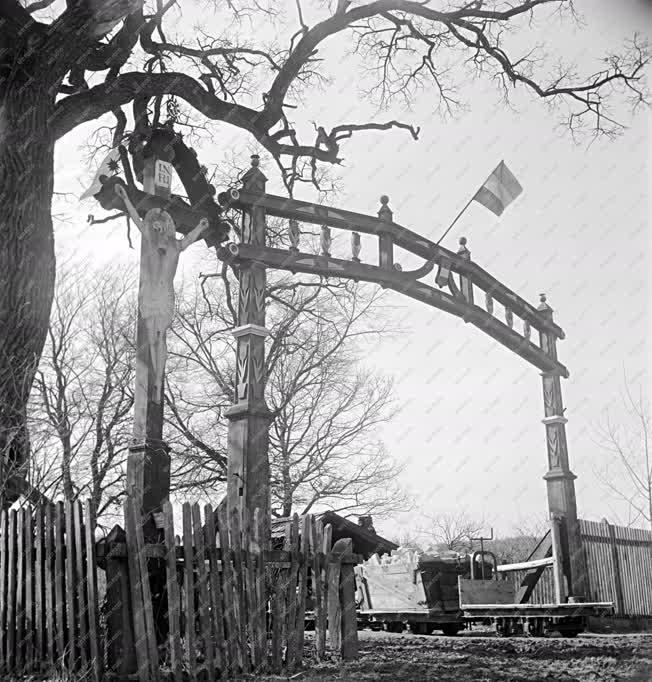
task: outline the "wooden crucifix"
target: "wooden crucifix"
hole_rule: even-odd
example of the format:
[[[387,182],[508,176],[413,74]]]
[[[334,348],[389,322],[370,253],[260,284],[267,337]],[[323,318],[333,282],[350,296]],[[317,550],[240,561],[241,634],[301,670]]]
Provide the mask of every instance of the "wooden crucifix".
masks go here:
[[[117,184],[114,191],[122,201],[129,215],[141,233],[141,242],[137,332],[136,337],[136,372],[134,398],[133,438],[128,459],[127,472],[127,494],[140,504],[144,518],[160,512],[162,503],[169,497],[170,475],[170,458],[168,448],[163,438],[163,395],[167,354],[167,333],[173,321],[175,304],[174,280],[181,252],[197,240],[210,227],[207,218],[201,217],[196,226],[181,239],[177,239],[175,222],[170,214],[162,208],[149,208],[142,219],[123,185]],[[145,192],[153,194],[149,182],[145,182]],[[149,533],[155,535],[155,529],[149,524]],[[150,180],[152,175],[146,172],[145,180]]]
[[[170,162],[174,155],[150,144],[144,151],[142,183],[144,191],[137,189],[131,181],[128,187],[117,174],[121,160],[129,180],[132,176],[127,161],[121,159],[117,150],[113,150],[102,165],[93,184],[85,195],[94,197],[104,209],[124,210],[141,232],[141,241],[136,348],[133,436],[127,463],[127,493],[141,509],[146,522],[144,529],[147,541],[156,541],[158,533],[154,519],[162,504],[169,497],[170,479],[170,458],[168,448],[163,438],[163,398],[167,352],[167,332],[173,321],[175,304],[174,281],[180,253],[202,236],[209,245],[223,241],[226,228],[217,208],[209,221],[207,211],[198,211],[170,193],[174,166]],[[176,232],[184,234],[183,239],[177,239]]]

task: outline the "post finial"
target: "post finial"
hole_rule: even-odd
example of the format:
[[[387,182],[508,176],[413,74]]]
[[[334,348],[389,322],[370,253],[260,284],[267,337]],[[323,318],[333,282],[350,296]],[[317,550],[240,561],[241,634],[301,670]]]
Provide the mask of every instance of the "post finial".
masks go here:
[[[467,238],[463,236],[459,238],[459,247],[457,253],[461,257],[470,260],[470,255],[471,255],[470,251],[467,247]]]
[[[382,195],[380,198],[381,206],[378,212],[378,218],[384,222],[392,222],[393,218],[393,213],[389,206],[389,197],[386,195]]]
[[[547,297],[545,293],[540,293],[540,303],[537,310],[541,312],[551,313],[554,311],[551,307],[547,302]]]
[[[260,158],[258,154],[253,154],[251,157],[251,166],[242,177],[242,183],[244,191],[261,194],[265,193],[265,184],[267,179],[259,167],[260,163]]]

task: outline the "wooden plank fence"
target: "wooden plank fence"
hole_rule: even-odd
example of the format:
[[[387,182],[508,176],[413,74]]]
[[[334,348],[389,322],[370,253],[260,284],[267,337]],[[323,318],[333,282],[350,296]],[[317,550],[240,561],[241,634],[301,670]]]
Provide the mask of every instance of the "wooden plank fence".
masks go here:
[[[588,587],[587,601],[614,602],[615,616],[628,617],[652,617],[652,532],[648,530],[618,526],[603,522],[580,520],[580,532],[587,565]],[[554,576],[551,568],[546,568],[536,585],[529,601],[533,603],[554,603]],[[515,572],[510,575],[518,586],[526,572]]]
[[[263,518],[258,510],[251,516],[227,518],[225,508],[183,504],[176,533],[172,506],[166,503],[159,522],[163,534],[159,544],[144,544],[143,519],[128,499],[124,506],[124,530],[108,543],[100,543],[103,566],[122,564],[100,593],[98,586],[98,552],[95,537],[96,522],[91,504],[79,501],[5,511],[0,516],[0,679],[59,672],[88,680],[129,679],[151,682],[162,680],[232,679],[247,674],[275,673],[292,676],[307,660],[322,660],[329,651],[349,660],[357,655],[357,635],[353,573],[359,558],[351,552],[351,540],[340,540],[331,547],[332,532],[310,515],[293,517],[287,526],[283,551],[262,548]],[[149,576],[155,564],[164,572],[165,633],[161,633],[160,615],[156,612]],[[307,615],[314,624],[314,637],[304,635]],[[104,620],[100,622],[100,602],[105,596]],[[107,626],[110,620],[120,625],[116,631]]]
[[[99,618],[93,511],[89,502],[84,505],[79,501],[14,510],[4,510],[0,516],[0,674],[3,678],[40,674],[56,670],[77,673],[85,679],[99,680],[103,666]]]
[[[303,665],[306,654],[318,661],[325,657],[328,644],[346,660],[357,655],[357,634],[353,574],[358,558],[351,552],[351,540],[340,541],[331,547],[331,526],[324,528],[313,516],[295,517],[287,523],[283,551],[264,550],[261,545],[263,522],[259,509],[251,516],[227,518],[225,509],[186,503],[182,505],[181,534],[175,534],[173,509],[169,503],[164,506],[162,517],[165,546],[144,546],[141,541],[141,517],[131,503],[126,502],[124,511],[127,534],[126,553],[129,565],[137,664],[136,680],[160,680],[162,659],[168,660],[173,680],[233,678],[243,674],[259,675],[270,673],[291,675]],[[161,550],[165,555],[169,634],[165,645],[156,652],[156,639],[152,624],[151,601],[145,594],[146,558],[160,555]],[[315,625],[315,634],[308,643],[305,636],[306,603],[311,604],[311,618]]]

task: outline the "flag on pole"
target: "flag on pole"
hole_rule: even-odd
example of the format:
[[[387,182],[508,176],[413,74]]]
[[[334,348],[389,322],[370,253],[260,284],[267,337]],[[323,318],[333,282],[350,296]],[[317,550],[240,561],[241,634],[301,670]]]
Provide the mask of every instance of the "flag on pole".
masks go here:
[[[103,175],[107,179],[119,173],[121,168],[121,164],[120,151],[119,147],[114,147],[107,155],[98,169],[91,185],[79,199],[82,200],[92,197],[100,191],[102,187],[102,183],[100,179]]]
[[[500,216],[508,205],[514,201],[523,191],[521,186],[514,176],[502,160],[475,195],[473,199],[482,204],[496,215]]]

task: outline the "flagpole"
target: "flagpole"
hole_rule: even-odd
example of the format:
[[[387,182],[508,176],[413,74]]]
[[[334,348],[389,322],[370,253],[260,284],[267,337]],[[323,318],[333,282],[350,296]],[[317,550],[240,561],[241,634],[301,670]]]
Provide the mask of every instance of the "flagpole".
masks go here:
[[[458,214],[451,224],[448,228],[436,243],[438,245],[442,241],[459,219],[469,206],[474,199],[477,194],[477,191],[469,200],[467,203]]]

